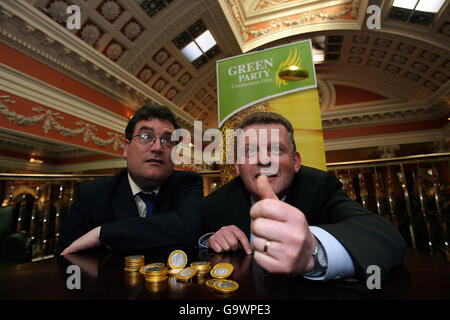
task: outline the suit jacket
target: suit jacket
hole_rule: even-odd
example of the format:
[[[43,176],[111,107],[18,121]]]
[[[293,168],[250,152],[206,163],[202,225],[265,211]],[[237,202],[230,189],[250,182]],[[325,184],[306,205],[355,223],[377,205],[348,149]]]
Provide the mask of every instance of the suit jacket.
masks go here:
[[[174,170],[170,178],[161,186],[155,201],[155,206],[153,214],[147,218],[140,217],[136,203],[133,197],[126,168],[116,175],[80,184],[73,204],[60,229],[60,235],[56,251],[57,255],[75,240],[97,226],[101,226],[100,239],[101,243],[112,249],[125,250],[157,249],[166,250],[194,246],[199,235],[201,223],[201,204],[203,200],[203,179],[198,173]]]
[[[301,210],[305,215],[309,225],[314,225],[322,228],[335,237],[345,248],[352,258],[357,276],[362,279],[367,277],[366,270],[369,265],[379,265],[382,279],[391,268],[402,263],[406,250],[405,242],[399,232],[389,221],[369,211],[356,202],[352,200],[341,190],[342,184],[335,176],[326,172],[305,166],[302,166],[296,175],[286,197],[285,202]],[[250,227],[251,219],[249,212],[251,206],[250,195],[246,189],[241,178],[237,177],[221,188],[207,197],[204,203],[202,211],[204,227],[202,234],[209,232],[215,232],[223,226],[236,225],[249,237],[251,231]]]

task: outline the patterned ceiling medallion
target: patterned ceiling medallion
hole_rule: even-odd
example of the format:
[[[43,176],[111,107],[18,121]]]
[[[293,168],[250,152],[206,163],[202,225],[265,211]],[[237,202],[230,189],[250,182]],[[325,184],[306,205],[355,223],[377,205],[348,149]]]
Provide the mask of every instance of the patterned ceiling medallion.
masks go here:
[[[355,54],[360,55],[364,54],[365,50],[365,48],[361,47],[352,47],[350,52],[352,53],[350,54]]]
[[[400,43],[397,48],[398,50],[408,54],[410,54],[414,52],[415,48],[414,46],[409,45],[402,43]]]
[[[139,2],[140,7],[144,10],[149,17],[153,17],[167,7],[170,2],[173,2],[170,0],[144,0]]]
[[[165,95],[166,98],[170,100],[173,100],[175,98],[179,91],[175,88],[173,87],[169,89]]]
[[[109,0],[101,3],[97,8],[97,10],[103,18],[105,18],[108,22],[113,23],[117,20],[120,15],[125,11],[116,1]]]
[[[167,73],[173,77],[175,77],[181,69],[180,63],[174,62],[166,69]]]
[[[195,98],[200,100],[205,96],[206,92],[207,91],[203,88],[202,88],[196,92],[195,97]]]
[[[441,83],[446,83],[449,78],[448,77],[448,76],[441,72],[438,71],[433,74],[433,78],[440,82]]]
[[[381,50],[375,50],[377,49],[370,51],[370,55],[373,57],[382,59],[383,58],[386,56],[386,52]]]
[[[192,76],[188,73],[187,72],[185,73],[180,77],[178,81],[181,85],[185,86],[189,83],[192,78]]]
[[[367,36],[354,36],[353,39],[353,43],[358,44],[366,44],[368,43],[370,38]]]
[[[144,28],[133,18],[125,24],[122,28],[121,31],[126,37],[132,41],[136,40],[144,30]]]
[[[117,41],[113,40],[106,48],[104,51],[104,54],[109,58],[114,61],[118,61],[125,51],[125,48],[120,44]]]
[[[167,83],[166,79],[160,78],[154,83],[153,88],[158,92],[162,92]]]
[[[95,47],[96,44],[101,37],[104,33],[99,27],[89,20],[87,20],[83,27],[81,29],[77,34],[81,39],[91,46]]]
[[[166,49],[162,48],[152,57],[153,61],[159,65],[163,65],[170,57],[170,56]]]
[[[380,61],[376,60],[368,60],[367,65],[374,67],[378,67],[376,68],[380,67],[381,63]]]
[[[440,56],[436,54],[426,50],[421,53],[420,57],[430,62],[435,62],[439,57]]]
[[[149,67],[144,67],[144,69],[139,73],[138,77],[141,81],[146,82],[148,82],[150,80],[154,73]]]
[[[376,39],[375,44],[376,45],[380,47],[386,48],[386,49],[390,47],[392,43],[392,40],[384,39],[378,39],[380,38]]]
[[[422,63],[416,62],[412,65],[413,69],[414,69],[421,72],[425,72],[427,71],[429,67],[426,65]]]
[[[46,5],[47,12],[53,20],[54,20],[61,24],[65,24],[67,19],[67,15],[66,11],[69,4],[64,1],[58,0],[56,1],[51,1]]]
[[[391,57],[391,61],[392,61],[398,64],[404,64],[406,63],[408,59],[406,57],[398,55],[394,55]]]

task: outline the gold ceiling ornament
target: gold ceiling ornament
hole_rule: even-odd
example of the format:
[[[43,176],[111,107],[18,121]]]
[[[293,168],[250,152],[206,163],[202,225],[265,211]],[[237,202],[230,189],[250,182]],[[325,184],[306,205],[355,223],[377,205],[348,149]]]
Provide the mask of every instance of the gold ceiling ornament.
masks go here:
[[[68,138],[78,137],[83,134],[83,142],[88,143],[91,139],[96,146],[105,147],[113,144],[114,151],[124,148],[124,136],[116,132],[107,132],[107,135],[112,137],[108,139],[101,138],[94,133],[99,130],[96,126],[82,121],[77,121],[76,124],[81,127],[77,128],[67,128],[60,124],[58,120],[62,120],[65,118],[58,113],[42,107],[41,106],[32,108],[33,111],[40,114],[31,116],[26,116],[18,114],[14,111],[9,109],[1,100],[7,103],[13,104],[16,101],[10,99],[9,96],[0,96],[0,113],[9,121],[21,126],[33,126],[43,122],[43,129],[46,134],[54,129],[60,134]]]

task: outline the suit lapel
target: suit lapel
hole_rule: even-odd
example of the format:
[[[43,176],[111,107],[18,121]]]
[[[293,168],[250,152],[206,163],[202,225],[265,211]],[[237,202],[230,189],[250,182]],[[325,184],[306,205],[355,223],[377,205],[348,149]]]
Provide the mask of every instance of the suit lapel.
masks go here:
[[[116,191],[112,198],[112,207],[114,215],[119,219],[124,218],[134,217],[138,217],[139,215],[138,209],[132,194],[131,188],[129,184],[127,172],[126,169],[119,179],[117,186]]]

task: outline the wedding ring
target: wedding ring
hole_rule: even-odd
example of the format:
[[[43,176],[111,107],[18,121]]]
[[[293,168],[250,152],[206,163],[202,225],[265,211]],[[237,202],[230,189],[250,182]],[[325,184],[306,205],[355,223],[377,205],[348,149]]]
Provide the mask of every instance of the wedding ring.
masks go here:
[[[263,251],[265,255],[268,255],[268,250],[271,243],[268,239],[267,241],[266,239]]]

